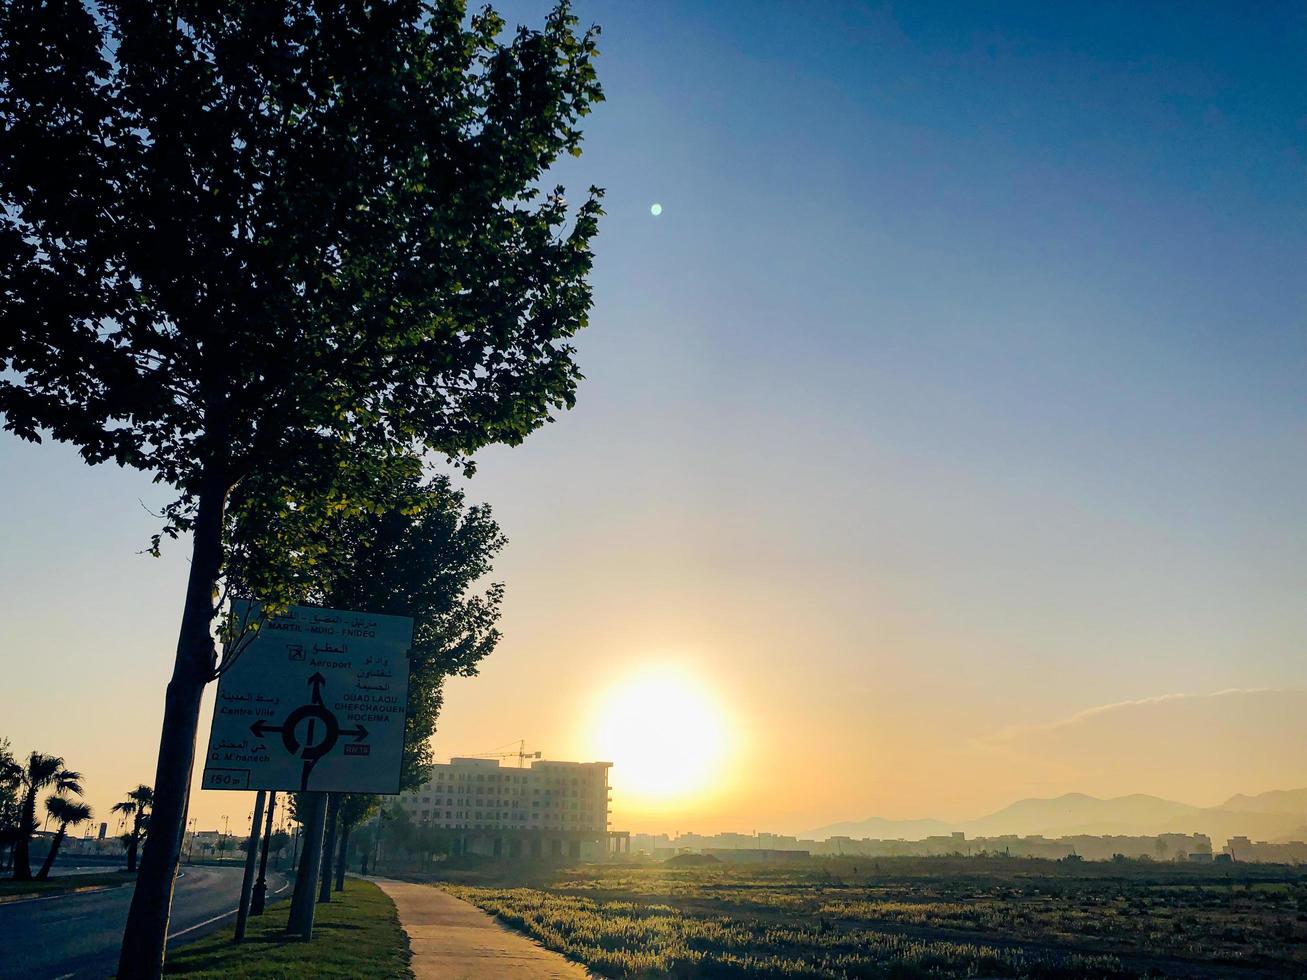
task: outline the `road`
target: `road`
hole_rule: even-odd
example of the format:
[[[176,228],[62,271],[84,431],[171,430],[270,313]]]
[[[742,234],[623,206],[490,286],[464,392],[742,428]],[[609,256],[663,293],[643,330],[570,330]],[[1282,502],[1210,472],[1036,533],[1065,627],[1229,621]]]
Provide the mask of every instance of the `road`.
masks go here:
[[[129,884],[92,892],[0,904],[0,979],[53,980],[60,978],[99,980],[111,976],[116,969],[118,950],[132,892]],[[176,884],[169,938],[170,947],[190,941],[233,922],[243,873],[240,867],[186,866]],[[288,893],[284,876],[269,872],[269,899],[282,899]]]

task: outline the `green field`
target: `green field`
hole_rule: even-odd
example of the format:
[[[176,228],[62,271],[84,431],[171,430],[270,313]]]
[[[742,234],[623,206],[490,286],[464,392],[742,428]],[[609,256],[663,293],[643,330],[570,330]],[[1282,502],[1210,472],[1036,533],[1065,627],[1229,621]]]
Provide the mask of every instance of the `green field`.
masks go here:
[[[393,902],[371,882],[347,879],[345,892],[333,894],[333,902],[317,905],[314,938],[309,944],[285,934],[289,903],[274,904],[264,915],[250,918],[245,942],[235,945],[231,927],[169,953],[164,972],[169,975],[183,975],[200,980],[222,980],[226,978],[305,978],[324,977],[349,978],[410,978],[408,941],[399,924]]]
[[[979,871],[975,861],[841,860],[794,867],[722,866],[708,868],[612,867],[535,873],[515,887],[506,875],[465,873],[439,885],[608,977],[788,977],[792,978],[959,977],[1101,978],[1153,976],[1227,977],[1307,976],[1307,875],[1285,868],[1200,869],[1141,863],[1065,865],[1054,862],[995,862]]]

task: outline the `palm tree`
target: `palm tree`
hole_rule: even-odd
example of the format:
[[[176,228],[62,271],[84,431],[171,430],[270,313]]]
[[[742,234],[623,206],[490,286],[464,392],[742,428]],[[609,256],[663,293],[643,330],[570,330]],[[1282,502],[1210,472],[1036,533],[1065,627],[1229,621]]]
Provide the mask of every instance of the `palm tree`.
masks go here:
[[[32,879],[30,864],[30,840],[36,829],[36,800],[42,790],[52,787],[59,793],[82,794],[81,773],[66,769],[62,758],[33,751],[16,774],[16,785],[21,797],[18,829],[14,852],[13,879],[27,881]]]
[[[87,804],[71,800],[60,795],[50,795],[44,803],[48,813],[58,824],[56,834],[51,843],[50,849],[37,876],[37,880],[46,880],[54,863],[58,851],[66,835],[68,826],[78,824],[92,819],[92,810]]]
[[[0,738],[0,871],[8,868],[16,844],[20,809],[18,794],[19,779],[22,769],[10,752],[10,744],[8,738]]]
[[[125,817],[132,816],[132,830],[123,837],[127,850],[128,872],[135,872],[138,849],[148,830],[149,813],[153,802],[153,792],[150,786],[141,784],[127,794],[127,799],[113,806],[111,811],[121,814]]]

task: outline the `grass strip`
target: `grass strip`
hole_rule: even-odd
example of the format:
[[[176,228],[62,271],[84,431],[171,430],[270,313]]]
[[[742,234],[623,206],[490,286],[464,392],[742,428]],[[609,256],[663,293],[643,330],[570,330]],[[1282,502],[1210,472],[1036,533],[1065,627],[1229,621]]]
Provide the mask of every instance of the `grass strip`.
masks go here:
[[[28,881],[0,880],[0,903],[16,901],[116,886],[133,881],[136,876],[123,871],[111,871],[99,873],[59,876],[42,881]]]
[[[276,903],[264,915],[250,918],[244,943],[233,943],[234,926],[169,952],[164,974],[204,978],[303,978],[315,977],[368,978],[411,978],[408,936],[402,930],[394,904],[375,884],[350,878],[343,893],[333,893],[331,903],[317,906],[313,941],[306,943],[285,933],[290,902]]]

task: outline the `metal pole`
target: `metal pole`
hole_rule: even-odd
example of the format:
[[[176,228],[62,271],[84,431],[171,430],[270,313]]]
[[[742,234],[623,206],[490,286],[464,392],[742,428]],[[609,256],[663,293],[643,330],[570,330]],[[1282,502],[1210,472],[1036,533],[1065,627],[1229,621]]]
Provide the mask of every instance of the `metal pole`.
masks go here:
[[[288,932],[298,935],[306,941],[311,939],[316,905],[316,887],[321,864],[327,794],[320,792],[308,792],[300,794],[304,834],[303,848],[293,890]]]
[[[266,899],[266,872],[269,854],[270,843],[273,827],[277,793],[273,790],[269,795],[265,832],[263,837],[260,862],[257,879],[254,886],[251,905],[250,914],[255,915],[260,915],[264,912]]]
[[[256,795],[254,808],[251,818],[251,827],[246,849],[246,856],[235,929],[235,941],[239,942],[244,939],[250,906],[257,852],[266,794],[264,790],[259,790]]]
[[[341,793],[328,793],[327,824],[324,837],[318,902],[327,903],[331,901],[331,879],[333,856],[341,798]]]

